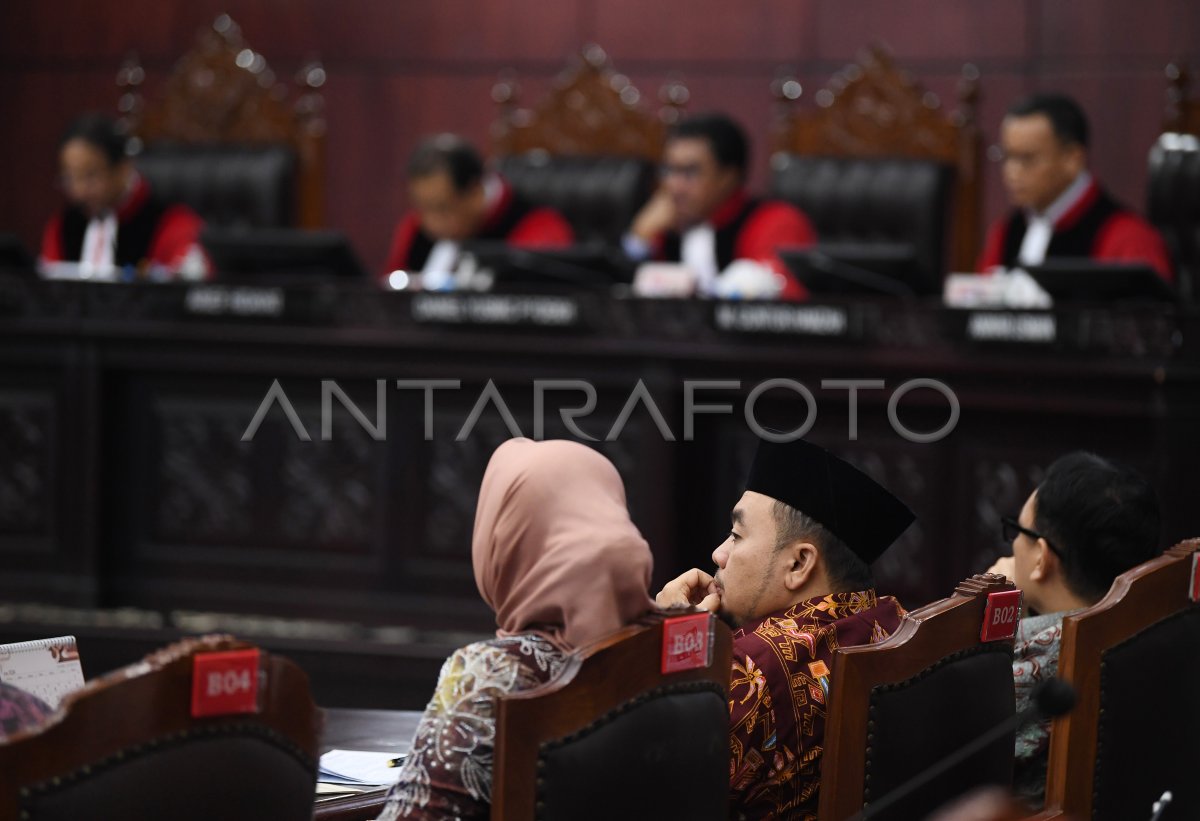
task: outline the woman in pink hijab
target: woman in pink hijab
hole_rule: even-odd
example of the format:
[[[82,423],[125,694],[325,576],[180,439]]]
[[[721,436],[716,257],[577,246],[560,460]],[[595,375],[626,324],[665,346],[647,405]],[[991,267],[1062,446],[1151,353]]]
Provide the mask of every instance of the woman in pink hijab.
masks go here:
[[[460,648],[445,662],[434,694],[417,729],[412,748],[379,821],[395,819],[488,818],[490,810],[496,699],[499,695],[534,688],[557,676],[571,651],[609,635],[655,608],[649,594],[652,560],[648,546],[629,517],[622,481],[614,466],[602,455],[576,442],[516,439],[503,443],[491,457],[481,485],[472,544],[473,571],[482,597],[497,614],[497,638]]]

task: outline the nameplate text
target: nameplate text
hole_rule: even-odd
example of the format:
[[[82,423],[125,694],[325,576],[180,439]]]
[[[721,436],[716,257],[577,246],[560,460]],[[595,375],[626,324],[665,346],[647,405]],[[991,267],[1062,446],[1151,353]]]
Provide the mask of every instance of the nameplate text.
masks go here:
[[[967,326],[967,338],[974,341],[997,341],[1039,344],[1049,344],[1055,342],[1057,337],[1057,323],[1054,314],[1039,313],[977,312],[970,315]]]
[[[746,303],[730,303],[717,305],[715,313],[715,323],[718,330],[731,332],[833,337],[847,336],[849,329],[849,317],[846,308],[834,306]]]
[[[420,323],[441,323],[473,325],[559,327],[571,327],[581,324],[581,309],[578,301],[570,297],[534,295],[530,296],[474,294],[420,294],[413,297],[411,308],[413,320]]]
[[[283,316],[285,304],[285,294],[283,289],[275,287],[232,287],[212,285],[199,285],[188,288],[185,298],[185,309],[188,314],[210,316],[263,317],[276,318]]]

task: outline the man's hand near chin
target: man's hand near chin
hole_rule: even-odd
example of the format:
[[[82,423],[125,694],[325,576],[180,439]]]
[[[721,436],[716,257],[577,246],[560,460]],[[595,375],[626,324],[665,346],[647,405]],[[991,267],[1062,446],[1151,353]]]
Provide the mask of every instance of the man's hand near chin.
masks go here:
[[[669,194],[663,188],[659,188],[636,216],[631,226],[630,232],[641,241],[647,244],[652,244],[661,234],[676,228],[677,216],[675,205]]]
[[[693,606],[715,613],[720,609],[721,597],[713,576],[696,568],[687,571],[665,585],[656,597],[656,604],[662,609]]]

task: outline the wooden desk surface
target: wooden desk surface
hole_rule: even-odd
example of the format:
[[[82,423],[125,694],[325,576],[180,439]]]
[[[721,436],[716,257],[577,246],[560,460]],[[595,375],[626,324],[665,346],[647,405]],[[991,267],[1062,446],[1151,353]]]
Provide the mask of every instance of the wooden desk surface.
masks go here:
[[[335,749],[404,753],[409,750],[422,711],[403,711],[330,708],[325,710],[326,726],[321,745],[322,753]]]
[[[410,748],[413,735],[422,714],[418,711],[399,711],[331,708],[325,710],[326,724],[321,746],[322,753],[335,749],[404,753]],[[318,798],[314,808],[314,818],[323,821],[364,821],[375,818],[382,809],[388,788],[382,787],[377,790],[356,794]]]

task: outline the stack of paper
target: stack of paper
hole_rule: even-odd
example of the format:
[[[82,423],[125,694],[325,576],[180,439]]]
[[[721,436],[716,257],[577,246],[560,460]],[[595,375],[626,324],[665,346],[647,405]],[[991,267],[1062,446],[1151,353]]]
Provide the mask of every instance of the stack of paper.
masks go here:
[[[335,749],[323,754],[320,759],[318,782],[354,786],[384,786],[394,784],[399,779],[400,768],[391,764],[398,760],[395,753],[386,753]]]

